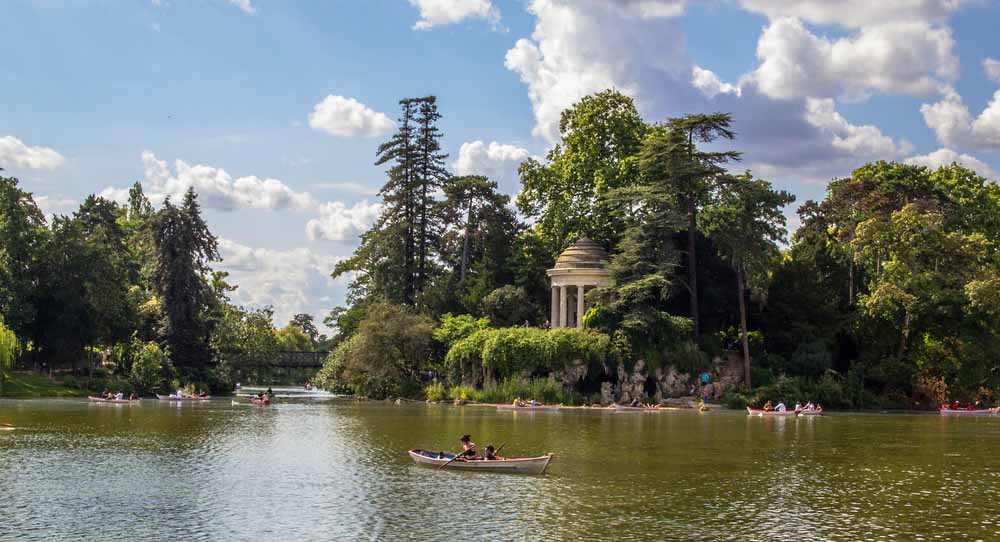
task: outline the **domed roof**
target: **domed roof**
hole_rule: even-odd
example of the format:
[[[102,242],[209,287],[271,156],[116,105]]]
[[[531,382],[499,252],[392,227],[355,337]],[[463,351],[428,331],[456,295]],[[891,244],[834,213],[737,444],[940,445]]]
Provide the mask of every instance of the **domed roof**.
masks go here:
[[[588,238],[581,238],[563,251],[557,259],[554,268],[557,269],[576,269],[583,268],[600,269],[606,266],[609,258],[608,254],[599,244]]]

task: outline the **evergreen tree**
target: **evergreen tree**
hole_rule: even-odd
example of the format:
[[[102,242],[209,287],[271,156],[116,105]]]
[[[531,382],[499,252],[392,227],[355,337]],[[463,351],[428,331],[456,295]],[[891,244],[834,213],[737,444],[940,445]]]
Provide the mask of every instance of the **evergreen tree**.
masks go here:
[[[156,291],[164,306],[163,331],[176,366],[203,367],[209,363],[211,356],[208,341],[209,329],[202,315],[211,300],[212,292],[207,280],[210,272],[209,263],[220,259],[216,239],[211,233],[201,216],[196,194],[192,188],[187,191],[181,206],[175,206],[168,199],[153,221],[153,236],[156,248],[156,264],[153,278]]]
[[[429,270],[440,233],[441,221],[437,215],[434,194],[442,187],[449,177],[445,164],[448,155],[441,152],[440,141],[442,134],[436,125],[441,116],[437,109],[435,95],[417,99],[418,106],[418,115],[416,119],[418,128],[415,141],[416,163],[413,192],[416,197],[417,220],[416,239],[417,263],[416,291],[421,294],[427,285]]]
[[[723,113],[710,114],[695,114],[669,119],[666,125],[652,131],[644,141],[640,155],[640,166],[645,182],[673,196],[687,219],[687,248],[686,253],[687,287],[690,298],[690,316],[693,322],[693,337],[697,341],[700,335],[699,298],[696,245],[697,217],[698,210],[708,203],[713,191],[729,177],[723,165],[739,158],[740,154],[733,151],[709,152],[698,149],[697,145],[710,143],[720,138],[730,140],[735,139],[735,133],[730,129],[731,115]]]

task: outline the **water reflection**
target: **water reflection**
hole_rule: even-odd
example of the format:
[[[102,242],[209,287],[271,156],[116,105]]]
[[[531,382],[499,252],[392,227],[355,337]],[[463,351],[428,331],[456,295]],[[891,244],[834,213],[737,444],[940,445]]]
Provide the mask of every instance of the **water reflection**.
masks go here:
[[[443,540],[456,538],[520,540],[936,540],[999,540],[998,511],[1000,420],[943,419],[933,416],[836,415],[819,418],[758,418],[739,413],[565,411],[557,412],[498,412],[487,408],[375,403],[277,404],[264,408],[213,401],[203,404],[90,405],[79,401],[0,401],[0,418],[26,429],[0,434],[0,540],[156,539],[239,540],[265,536],[288,539]],[[548,475],[528,476],[441,471],[413,466],[404,452],[409,448],[456,449],[458,437],[469,432],[481,446],[506,444],[505,454],[557,453]]]

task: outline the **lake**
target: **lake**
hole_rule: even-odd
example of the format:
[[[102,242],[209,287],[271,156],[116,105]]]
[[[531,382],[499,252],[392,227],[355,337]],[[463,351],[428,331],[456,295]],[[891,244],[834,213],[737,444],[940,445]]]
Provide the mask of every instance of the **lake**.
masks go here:
[[[79,400],[0,400],[0,420],[20,429],[0,432],[0,540],[306,540],[774,540],[1000,540],[1000,418],[949,418],[919,414],[833,414],[818,418],[752,418],[741,412],[611,412],[607,411],[501,412],[486,407],[337,401],[280,403],[267,407],[236,406],[226,399],[200,404],[174,404],[145,400],[138,406],[87,403]],[[454,449],[465,432],[481,446],[506,444],[503,455],[557,454],[545,476],[444,472],[411,464],[407,448]]]

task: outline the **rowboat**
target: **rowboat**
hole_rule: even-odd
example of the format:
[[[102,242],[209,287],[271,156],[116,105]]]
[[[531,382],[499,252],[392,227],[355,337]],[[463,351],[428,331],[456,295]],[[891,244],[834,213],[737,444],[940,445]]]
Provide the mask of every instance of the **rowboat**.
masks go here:
[[[92,396],[88,396],[88,400],[92,402],[104,403],[121,404],[139,404],[140,399],[133,400],[123,399],[110,399],[99,397]]]
[[[661,409],[658,405],[651,407],[636,407],[624,405],[617,405],[616,403],[615,408],[616,411],[644,411],[648,412],[657,411]]]
[[[774,410],[766,411],[762,409],[751,409],[750,407],[746,407],[748,415],[767,416],[794,416],[798,415],[801,411],[790,410],[782,411],[778,411]]]
[[[939,413],[943,416],[989,416],[997,413],[997,409],[979,409],[971,410],[959,409],[941,408]]]
[[[543,474],[554,455],[550,453],[543,456],[527,458],[509,458],[494,460],[479,459],[450,461],[456,456],[447,453],[426,451],[418,449],[413,449],[408,451],[411,458],[417,465],[439,468],[446,464],[445,469],[526,474]]]
[[[561,405],[523,405],[517,406],[510,404],[497,404],[497,410],[507,410],[530,411],[555,411],[560,409]]]
[[[157,398],[162,401],[202,401],[209,400],[212,396],[198,397],[179,397],[172,395],[163,395],[157,394]]]
[[[799,412],[799,415],[804,416],[821,416],[825,413],[824,412],[823,410],[803,410]]]
[[[268,405],[271,403],[270,399],[251,399],[250,403],[254,405]]]

